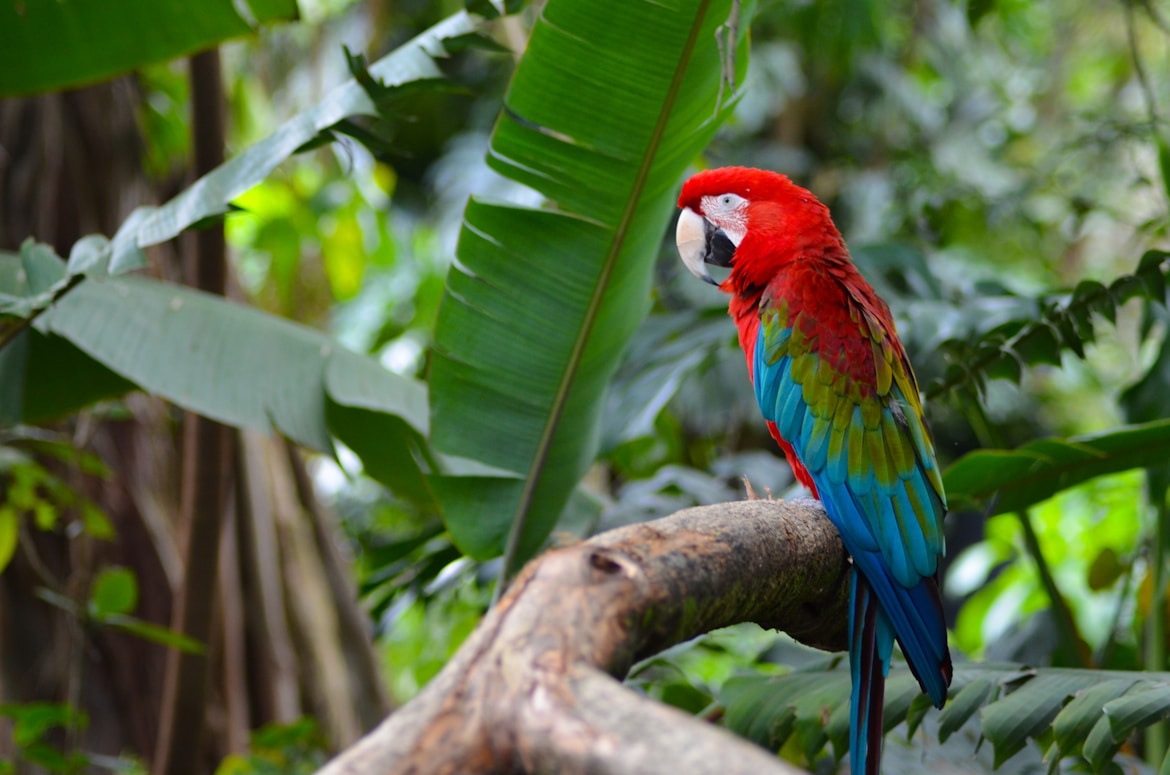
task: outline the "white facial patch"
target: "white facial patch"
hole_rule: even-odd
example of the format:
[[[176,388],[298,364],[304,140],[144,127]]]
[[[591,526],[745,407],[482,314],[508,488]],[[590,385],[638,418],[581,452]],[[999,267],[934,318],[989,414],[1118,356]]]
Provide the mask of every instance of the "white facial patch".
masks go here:
[[[703,213],[710,222],[723,231],[731,242],[738,247],[747,231],[747,212],[749,201],[733,192],[719,195],[711,195],[702,197],[701,206]]]

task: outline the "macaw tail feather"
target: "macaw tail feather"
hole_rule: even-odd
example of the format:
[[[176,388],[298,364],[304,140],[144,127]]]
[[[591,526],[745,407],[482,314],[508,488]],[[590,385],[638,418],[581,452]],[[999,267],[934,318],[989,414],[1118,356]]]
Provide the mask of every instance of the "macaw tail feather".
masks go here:
[[[852,685],[850,716],[850,767],[852,775],[878,775],[880,768],[884,722],[883,717],[884,689],[890,663],[894,636],[890,621],[881,608],[865,577],[854,568],[851,579],[850,658]]]

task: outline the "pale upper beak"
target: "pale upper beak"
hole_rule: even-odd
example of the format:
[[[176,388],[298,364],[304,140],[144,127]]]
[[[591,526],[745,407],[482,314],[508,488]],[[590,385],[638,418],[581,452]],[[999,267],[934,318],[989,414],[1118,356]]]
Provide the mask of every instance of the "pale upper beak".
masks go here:
[[[705,265],[710,264],[725,267],[730,266],[734,257],[736,246],[732,240],[723,230],[716,227],[709,221],[688,207],[683,209],[679,217],[676,229],[676,244],[683,262],[690,272],[699,279],[714,285],[718,285],[717,281],[712,278]]]

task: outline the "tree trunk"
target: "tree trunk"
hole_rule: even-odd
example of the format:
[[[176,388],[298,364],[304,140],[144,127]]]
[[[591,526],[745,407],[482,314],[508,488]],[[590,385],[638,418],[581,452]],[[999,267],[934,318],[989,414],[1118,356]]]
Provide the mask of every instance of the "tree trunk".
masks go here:
[[[77,513],[63,515],[59,530],[40,531],[22,514],[21,546],[0,579],[0,703],[66,702],[87,712],[89,726],[52,740],[61,747],[114,756],[131,753],[148,762],[155,753],[167,649],[109,627],[89,625],[38,597],[37,590],[49,589],[84,612],[93,578],[104,566],[121,565],[134,571],[140,591],[135,617],[169,627],[176,593],[185,575],[178,492],[182,460],[177,410],[155,399],[136,393],[123,400],[124,412],[88,411],[55,424],[49,431],[100,458],[112,472],[108,480],[83,474],[77,466],[41,460],[73,490],[92,500],[107,514],[118,535],[103,542],[64,527],[81,523]],[[245,432],[237,443],[216,583],[222,602],[211,626],[206,738],[196,758],[205,771],[246,744],[250,730],[264,724],[315,715],[332,746],[346,746],[379,721],[389,708],[366,623],[338,549],[331,520],[312,495],[298,454],[283,441]],[[77,238],[93,231],[111,235],[134,206],[153,202],[152,185],[141,170],[142,142],[136,118],[140,96],[135,80],[127,78],[78,91],[0,102],[0,249],[14,249],[29,235],[51,244],[64,256]],[[177,275],[170,246],[150,251],[154,274]],[[11,735],[0,734],[0,755],[12,759]],[[39,771],[21,763],[18,772]]]

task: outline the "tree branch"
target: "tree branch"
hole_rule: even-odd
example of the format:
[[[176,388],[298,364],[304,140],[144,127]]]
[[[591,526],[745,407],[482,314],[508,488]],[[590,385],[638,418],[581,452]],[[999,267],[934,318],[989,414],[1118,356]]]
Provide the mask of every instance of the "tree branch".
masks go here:
[[[848,563],[837,533],[817,503],[755,500],[688,509],[659,520],[613,530],[573,546],[549,551],[529,563],[444,669],[416,698],[319,771],[319,775],[411,773],[496,773],[529,772],[587,773],[786,773],[796,771],[772,755],[716,727],[638,695],[617,683],[635,661],[713,629],[747,621],[782,629],[808,645],[844,648],[847,628]]]

